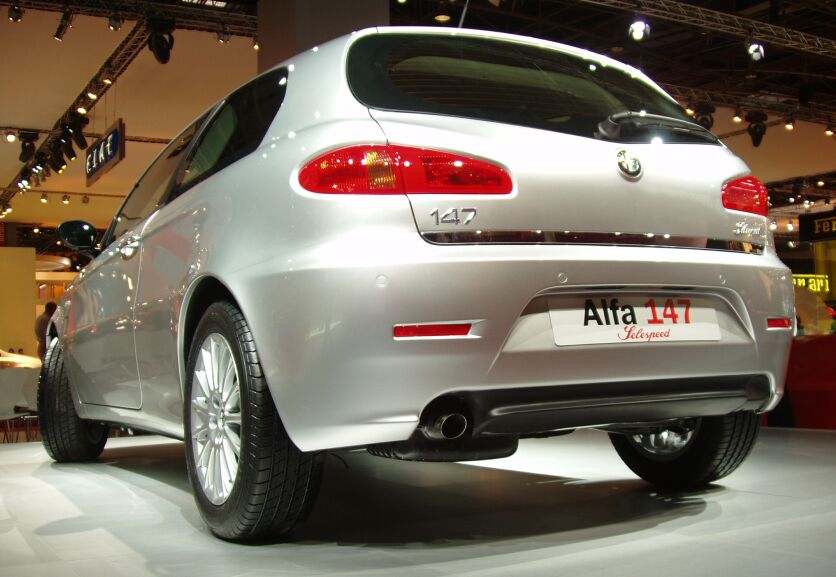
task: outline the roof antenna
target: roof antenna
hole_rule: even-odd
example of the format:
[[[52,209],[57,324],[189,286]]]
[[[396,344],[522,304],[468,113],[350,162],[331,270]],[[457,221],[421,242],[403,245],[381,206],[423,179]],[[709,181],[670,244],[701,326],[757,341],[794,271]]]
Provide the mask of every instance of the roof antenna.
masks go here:
[[[465,18],[469,4],[470,0],[466,0],[460,19],[458,24],[458,28],[462,28]]]

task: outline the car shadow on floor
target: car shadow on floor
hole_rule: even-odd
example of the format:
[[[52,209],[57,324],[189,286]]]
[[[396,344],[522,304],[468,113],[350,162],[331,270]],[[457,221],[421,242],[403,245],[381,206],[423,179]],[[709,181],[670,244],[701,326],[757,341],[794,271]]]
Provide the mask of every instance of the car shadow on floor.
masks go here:
[[[678,518],[701,515],[707,506],[702,496],[723,488],[714,486],[698,493],[664,493],[637,479],[619,479],[589,482],[585,480],[455,464],[402,462],[382,459],[362,453],[343,455],[348,466],[329,458],[319,497],[310,518],[291,535],[293,542],[336,542],[341,544],[400,545],[427,543],[438,545],[521,538],[550,534],[564,534],[566,542],[587,539],[591,530],[598,537],[636,531]]]
[[[551,535],[550,542],[566,543],[635,532],[673,520],[705,515],[707,493],[725,490],[717,485],[696,493],[664,493],[637,479],[617,479],[591,482],[580,479],[535,474],[450,463],[421,463],[396,461],[374,457],[361,451],[330,456],[326,461],[324,479],[312,515],[280,545],[291,543],[301,545],[329,543],[387,547],[398,547],[419,544],[449,546]],[[106,449],[98,463],[46,466],[45,480],[57,474],[85,473],[110,477],[123,485],[133,483],[153,495],[176,505],[186,523],[204,532],[187,477],[183,445],[178,443]],[[72,500],[72,483],[55,483]],[[98,511],[83,511],[85,515],[98,515]]]

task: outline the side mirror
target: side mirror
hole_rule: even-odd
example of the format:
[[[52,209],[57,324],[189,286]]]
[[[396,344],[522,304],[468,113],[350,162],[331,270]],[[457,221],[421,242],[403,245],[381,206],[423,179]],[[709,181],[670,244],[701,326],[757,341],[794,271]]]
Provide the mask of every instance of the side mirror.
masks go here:
[[[76,220],[62,223],[57,229],[57,235],[64,245],[71,249],[78,251],[92,258],[98,253],[97,242],[97,233],[93,225],[84,221]]]

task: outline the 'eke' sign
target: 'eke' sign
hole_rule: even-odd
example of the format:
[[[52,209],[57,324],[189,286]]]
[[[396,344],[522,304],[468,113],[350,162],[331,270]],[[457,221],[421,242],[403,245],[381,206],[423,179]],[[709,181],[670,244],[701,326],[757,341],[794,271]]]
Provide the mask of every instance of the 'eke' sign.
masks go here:
[[[125,157],[125,131],[123,119],[118,119],[108,130],[101,139],[95,141],[86,153],[86,186],[90,186],[111,169],[115,165]]]

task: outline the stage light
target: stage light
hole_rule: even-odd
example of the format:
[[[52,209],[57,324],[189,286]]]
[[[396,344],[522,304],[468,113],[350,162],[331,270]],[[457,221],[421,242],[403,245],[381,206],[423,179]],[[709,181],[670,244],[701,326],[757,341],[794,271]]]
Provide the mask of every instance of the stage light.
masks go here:
[[[447,23],[451,20],[451,16],[445,13],[435,15],[434,20],[437,22],[443,24]]]
[[[121,16],[117,12],[109,17],[109,29],[112,31],[116,31],[120,30],[124,21]]]
[[[53,37],[58,41],[62,41],[65,34],[68,28],[72,27],[72,21],[73,15],[71,10],[65,10],[62,15],[61,19],[55,33]]]
[[[70,203],[70,199],[69,195],[65,194],[64,194],[61,202],[66,205],[67,205]]]
[[[226,26],[227,25],[223,25],[221,29],[217,34],[217,38],[219,43],[224,44],[228,43],[230,39],[230,34]]]
[[[260,46],[257,37],[253,37],[253,49],[254,51],[258,51],[260,50]]]
[[[785,120],[785,122],[784,126],[785,130],[790,131],[794,130],[795,126],[794,124],[794,120],[791,116]]]
[[[72,135],[66,123],[63,128],[60,136],[60,140],[61,148],[63,153],[69,160],[74,161],[77,157],[74,149],[72,145]]]
[[[736,109],[733,117],[732,120],[735,123],[741,123],[743,120],[742,114],[740,109]]]
[[[694,121],[709,131],[712,127],[714,122],[713,115],[716,109],[714,105],[708,102],[698,102],[694,109]]]
[[[767,130],[765,123],[768,117],[763,111],[757,110],[755,111],[751,111],[746,114],[745,119],[749,124],[747,128],[747,131],[751,138],[754,147],[759,147]]]
[[[650,30],[650,25],[639,17],[629,26],[628,34],[631,39],[638,42],[643,40],[649,37],[651,29]]]
[[[165,64],[170,60],[170,53],[173,48],[174,42],[173,32],[175,27],[174,21],[162,19],[152,19],[149,23],[151,33],[148,40],[148,47],[154,55],[158,62]]]
[[[17,139],[17,134],[10,130],[5,132],[5,140],[9,143],[14,143]]]
[[[11,5],[8,10],[8,17],[10,21],[15,22],[21,22],[24,10],[17,5]]]
[[[66,126],[70,132],[72,138],[76,145],[81,149],[86,150],[88,146],[88,143],[83,133],[84,127],[88,125],[90,121],[88,117],[78,114],[71,114],[68,124]]]
[[[826,136],[830,136],[829,137],[834,135],[834,128],[832,125],[828,125],[825,129],[824,133],[825,133]]]
[[[46,193],[42,193],[41,197],[40,198],[40,202],[44,204],[48,203],[48,197]]]
[[[760,43],[756,41],[748,41],[747,44],[747,52],[752,61],[757,62],[763,59],[765,55],[765,51],[764,46]]]
[[[33,158],[36,150],[35,143],[39,139],[39,134],[35,132],[20,131],[19,136],[21,143],[21,152],[19,156],[19,161],[25,163]]]
[[[90,200],[90,198],[88,195],[84,195],[82,199],[82,203],[85,204],[89,204]]]

